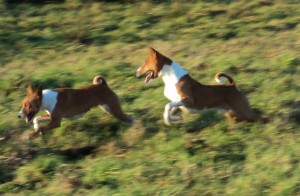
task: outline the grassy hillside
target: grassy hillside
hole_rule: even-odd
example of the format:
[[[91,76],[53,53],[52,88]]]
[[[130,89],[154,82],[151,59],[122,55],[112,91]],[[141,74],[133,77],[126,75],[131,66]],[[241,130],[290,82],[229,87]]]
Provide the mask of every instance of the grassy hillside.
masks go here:
[[[300,195],[300,88],[299,84],[300,68],[300,3],[296,0],[268,0],[238,1],[231,0],[193,1],[188,2],[177,0],[160,3],[147,1],[133,3],[80,1],[68,1],[60,4],[0,4],[0,194],[11,195],[198,195]],[[228,122],[223,116],[213,111],[183,116],[184,120],[167,127],[163,125],[162,114],[165,104],[169,102],[163,95],[163,82],[158,79],[147,85],[134,76],[134,72],[143,62],[148,53],[147,46],[151,46],[173,59],[190,72],[194,78],[206,84],[214,84],[213,77],[216,72],[224,71],[234,76],[240,89],[247,95],[252,106],[271,118],[269,124]],[[23,142],[22,137],[34,128],[16,117],[28,84],[41,84],[44,88],[65,87],[75,88],[91,84],[93,77],[99,74],[103,75],[112,89],[119,95],[123,108],[137,119],[133,126],[123,124],[97,108],[93,109],[80,119],[72,121],[64,120],[61,127],[49,132],[42,138],[38,138],[30,142]]]

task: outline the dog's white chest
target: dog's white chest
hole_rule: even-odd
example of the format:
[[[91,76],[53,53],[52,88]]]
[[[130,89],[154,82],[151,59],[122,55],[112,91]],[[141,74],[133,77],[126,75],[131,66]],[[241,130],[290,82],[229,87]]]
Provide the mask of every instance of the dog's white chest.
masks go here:
[[[177,101],[181,99],[181,98],[177,91],[176,86],[176,85],[180,79],[182,77],[187,74],[188,74],[187,71],[186,71],[180,67],[177,63],[173,61],[171,65],[164,65],[162,70],[159,72],[159,76],[161,76],[165,84],[164,94],[169,100],[173,101]]]
[[[173,101],[177,101],[181,99],[180,95],[178,93],[175,85],[166,85],[164,91],[165,98],[166,96],[169,100]]]
[[[43,96],[41,109],[47,110],[45,111],[50,115],[54,109],[57,103],[57,100],[58,92],[53,90],[46,89],[44,90],[43,91]]]

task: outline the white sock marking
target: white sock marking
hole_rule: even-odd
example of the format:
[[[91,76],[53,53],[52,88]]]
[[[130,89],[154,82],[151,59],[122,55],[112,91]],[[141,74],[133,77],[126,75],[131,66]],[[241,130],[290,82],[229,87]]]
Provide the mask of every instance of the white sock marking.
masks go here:
[[[51,118],[47,116],[46,117],[40,116],[36,116],[38,117],[35,117],[33,121],[35,133],[37,130],[38,132],[39,126],[40,128],[39,123],[42,121],[50,120]]]
[[[170,125],[170,121],[174,121],[179,120],[182,118],[177,116],[172,116],[171,114],[171,110],[175,107],[181,106],[184,104],[180,101],[176,101],[178,102],[171,102],[167,104],[166,104],[163,117],[164,117],[164,123],[169,126]]]
[[[23,111],[23,107],[22,107],[18,114],[19,118],[23,118],[25,116]]]

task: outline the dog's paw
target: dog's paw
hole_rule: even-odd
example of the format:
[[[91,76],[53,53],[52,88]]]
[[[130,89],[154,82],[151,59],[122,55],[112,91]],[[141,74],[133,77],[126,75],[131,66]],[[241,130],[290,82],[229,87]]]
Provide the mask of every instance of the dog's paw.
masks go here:
[[[165,119],[164,117],[164,124],[168,126],[170,126],[171,125],[170,120],[171,119]]]
[[[168,112],[169,111],[165,111],[163,116],[164,120],[164,124],[168,126],[170,126],[171,125],[170,120],[171,122],[170,117],[170,116]]]

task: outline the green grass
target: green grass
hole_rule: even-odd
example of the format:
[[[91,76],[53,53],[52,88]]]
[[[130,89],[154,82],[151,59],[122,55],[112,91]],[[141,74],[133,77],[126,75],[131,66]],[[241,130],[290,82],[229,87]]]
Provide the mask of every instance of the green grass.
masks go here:
[[[300,5],[297,0],[211,1],[168,1],[157,3],[150,1],[137,2],[119,1],[112,3],[101,1],[67,1],[63,3],[25,4],[0,4],[0,166],[0,195],[19,195],[298,195],[300,191],[300,133],[300,88],[299,84],[300,46]],[[134,72],[143,62],[148,53],[147,46],[151,46],[173,59],[190,72],[195,79],[206,84],[214,84],[213,77],[216,72],[224,71],[234,76],[241,90],[246,93],[252,106],[271,118],[268,124],[252,123],[231,123],[214,111],[189,115],[183,114],[184,120],[167,127],[163,125],[162,115],[165,104],[169,102],[163,95],[163,82],[159,79],[145,86],[142,79],[135,78]],[[119,95],[124,110],[135,116],[136,122],[131,126],[122,123],[97,108],[93,109],[80,119],[72,121],[64,120],[61,127],[48,132],[43,138],[38,138],[30,142],[22,142],[22,136],[34,128],[16,117],[28,84],[41,85],[45,88],[64,87],[76,88],[91,84],[93,77],[99,74],[103,75],[112,89]]]

